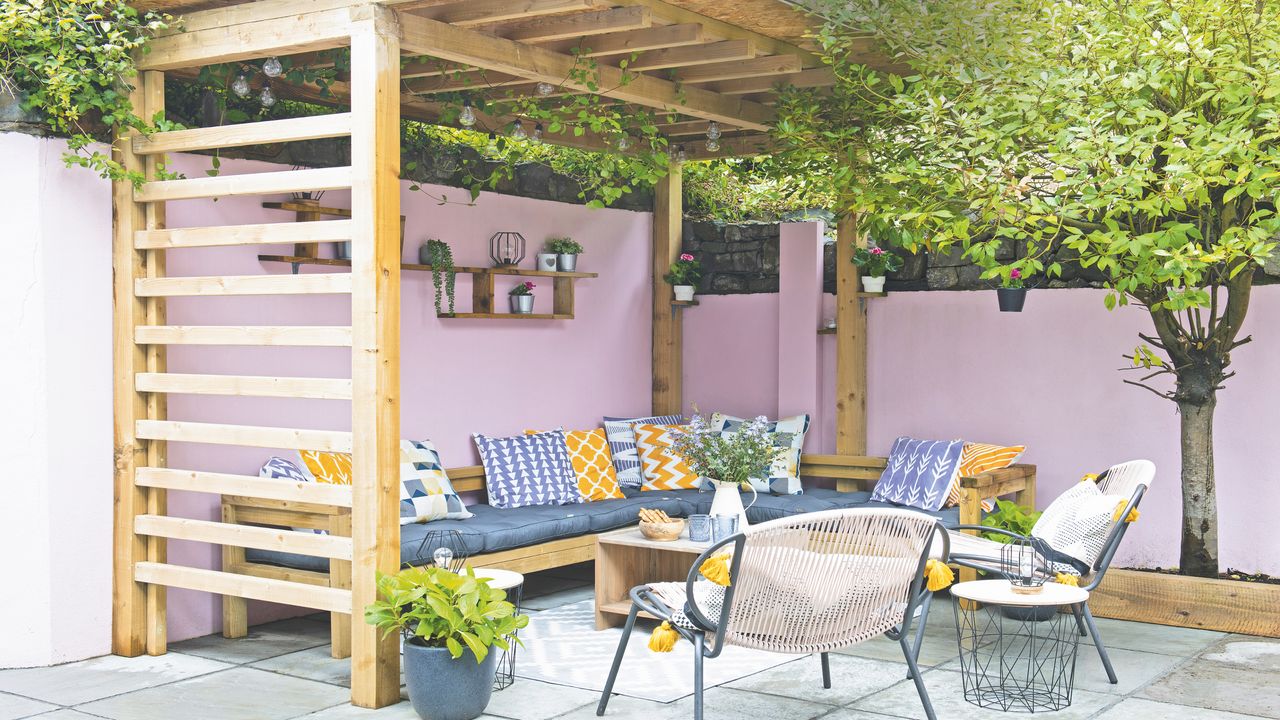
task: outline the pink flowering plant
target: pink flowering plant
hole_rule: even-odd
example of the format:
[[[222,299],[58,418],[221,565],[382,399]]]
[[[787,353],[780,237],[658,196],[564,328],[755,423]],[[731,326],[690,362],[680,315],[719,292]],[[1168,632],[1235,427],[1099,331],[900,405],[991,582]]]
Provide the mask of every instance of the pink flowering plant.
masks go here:
[[[1010,267],[1007,273],[1003,273],[1001,280],[1003,288],[1016,289],[1020,289],[1024,288],[1024,279],[1022,271],[1016,267]]]
[[[677,260],[670,267],[668,272],[663,279],[671,285],[697,285],[701,277],[701,263],[691,253],[682,253]]]
[[[533,289],[537,286],[532,281],[526,281],[515,286],[509,293],[510,296],[527,296],[533,294]]]
[[[854,253],[852,261],[862,272],[871,277],[882,277],[888,273],[898,271],[903,265],[902,259],[896,254],[886,252],[880,247],[858,247]]]

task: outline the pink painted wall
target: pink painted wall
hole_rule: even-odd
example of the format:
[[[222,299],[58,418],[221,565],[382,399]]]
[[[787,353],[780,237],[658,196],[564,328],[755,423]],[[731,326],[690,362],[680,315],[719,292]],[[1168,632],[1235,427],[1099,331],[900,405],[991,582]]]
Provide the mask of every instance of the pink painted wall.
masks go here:
[[[498,230],[518,230],[529,240],[528,268],[546,236],[569,235],[587,247],[579,269],[600,273],[600,278],[579,280],[573,321],[440,320],[435,315],[430,274],[410,271],[402,275],[402,436],[434,440],[448,466],[478,463],[470,434],[510,435],[528,428],[596,428],[602,416],[648,413],[650,402],[650,286],[648,277],[651,219],[649,213],[609,210],[484,193],[474,206],[444,205],[404,187],[401,208],[406,217],[405,258],[416,262],[418,246],[429,237],[450,242],[458,265],[488,265],[487,239]],[[349,298],[340,296],[173,299],[170,304],[171,324],[350,324]],[[349,352],[341,349],[173,347],[170,353],[170,371],[349,377]],[[175,396],[170,401],[171,419],[341,430],[351,427],[348,402]],[[292,213],[260,208],[261,197],[169,203],[170,227],[293,221]],[[169,275],[245,275],[288,272],[288,266],[257,261],[258,248],[210,248],[170,253]],[[174,443],[169,456],[172,467],[243,473],[253,472],[272,451]],[[215,631],[220,621],[219,598],[175,590],[170,593],[170,636],[174,640]],[[172,493],[172,514],[196,518],[214,518],[218,507],[207,495]],[[170,557],[176,563],[216,567],[219,553],[209,545],[173,543]],[[177,158],[176,169],[192,177],[208,168],[206,158]],[[224,174],[280,169],[263,163],[223,162]],[[253,622],[297,611],[255,603],[250,615]],[[470,277],[457,277],[458,311],[470,310]],[[536,311],[550,312],[550,282],[536,289]],[[322,200],[327,206],[350,207],[346,194],[330,192]],[[428,188],[461,200],[467,193],[450,188]],[[291,254],[291,247],[265,248],[262,253]],[[500,294],[515,283],[499,280]]]

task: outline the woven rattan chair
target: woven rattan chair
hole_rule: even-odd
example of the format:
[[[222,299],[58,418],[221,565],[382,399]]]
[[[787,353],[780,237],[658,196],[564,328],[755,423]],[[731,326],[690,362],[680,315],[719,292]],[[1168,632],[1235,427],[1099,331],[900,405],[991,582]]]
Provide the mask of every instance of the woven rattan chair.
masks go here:
[[[741,533],[712,545],[693,564],[686,582],[643,585],[631,590],[632,605],[596,714],[604,715],[639,611],[644,611],[666,621],[694,646],[694,718],[703,718],[703,663],[731,645],[789,654],[820,654],[824,688],[832,687],[828,652],[883,635],[898,641],[929,720],[936,718],[917,664],[924,623],[911,636],[911,625],[919,608],[923,619],[932,597],[923,579],[931,545],[936,535],[945,555],[947,536],[944,528],[928,515],[899,509],[855,509],[815,512],[753,525]],[[702,578],[699,569],[706,558],[731,552],[730,585],[723,588]]]
[[[1125,520],[1139,505],[1155,474],[1155,465],[1149,460],[1136,460],[1113,466],[1097,478],[1101,493],[1128,499],[1125,507],[1108,529],[1101,543],[1102,551],[1087,573],[1079,579],[1080,587],[1091,592],[1100,584],[1129,525]],[[994,574],[1008,576],[1017,570],[1002,566],[1000,555],[1001,543],[968,534],[963,530],[972,530],[997,533],[1020,539],[1029,539],[1010,531],[977,525],[961,525],[949,531],[950,544],[948,550],[950,563]],[[1111,684],[1116,684],[1118,680],[1087,602],[1072,608],[1081,636],[1091,635]],[[1046,567],[1037,569],[1052,578],[1057,572],[1057,568]]]

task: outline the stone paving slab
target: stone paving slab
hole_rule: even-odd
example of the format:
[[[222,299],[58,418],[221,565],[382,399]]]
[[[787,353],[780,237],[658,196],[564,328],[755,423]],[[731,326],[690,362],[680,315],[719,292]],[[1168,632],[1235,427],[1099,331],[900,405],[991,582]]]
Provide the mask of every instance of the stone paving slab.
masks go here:
[[[1164,703],[1138,698],[1129,698],[1109,709],[1101,715],[1097,716],[1096,720],[1131,720],[1148,718],[1170,720],[1258,720],[1256,716]]]
[[[831,689],[822,688],[821,665],[817,656],[803,657],[791,662],[724,685],[735,690],[789,697],[814,703],[842,706],[898,683],[905,677],[906,665],[836,654],[830,654],[832,685]]]
[[[513,720],[545,720],[558,717],[577,708],[589,705],[594,707],[599,698],[598,693],[583,689],[557,685],[522,678],[518,678],[513,685],[501,691],[494,693],[486,712],[492,715]]]
[[[216,634],[173,643],[169,649],[185,654],[238,664],[262,660],[328,644],[330,640],[330,627],[328,622],[315,622],[309,617],[297,618],[251,627],[245,638],[228,639]]]
[[[1094,618],[1104,645],[1109,649],[1116,648],[1187,657],[1194,655],[1226,637],[1226,633],[1205,630],[1141,623],[1104,618]],[[1092,644],[1092,636],[1086,636],[1081,638],[1082,644]]]
[[[169,720],[198,717],[207,720],[287,720],[347,702],[350,697],[349,691],[338,686],[281,675],[261,670],[241,667],[90,703],[80,708],[86,712],[114,720]]]
[[[0,720],[16,720],[40,714],[57,708],[58,706],[28,698],[6,693],[0,693]]]
[[[938,718],[973,720],[1010,720],[1011,714],[995,710],[982,709],[964,700],[961,673],[935,669],[921,673]],[[922,720],[926,716],[913,682],[905,680],[890,688],[852,704],[852,709]],[[1044,717],[1056,720],[1084,720],[1119,700],[1115,696],[1075,689],[1072,706],[1057,712],[1035,713],[1035,717]]]
[[[1181,667],[1179,671],[1154,682],[1141,693],[1143,697],[1158,701],[1269,718],[1280,718],[1280,685],[1276,674],[1203,659],[1197,659]]]
[[[0,690],[57,705],[69,706],[140,690],[226,669],[233,666],[208,659],[173,653],[162,656],[129,658],[109,655],[82,661],[44,668],[18,669],[0,671]]]
[[[1231,635],[1215,644],[1201,655],[1201,659],[1255,670],[1280,674],[1280,639],[1265,638],[1237,635]]]

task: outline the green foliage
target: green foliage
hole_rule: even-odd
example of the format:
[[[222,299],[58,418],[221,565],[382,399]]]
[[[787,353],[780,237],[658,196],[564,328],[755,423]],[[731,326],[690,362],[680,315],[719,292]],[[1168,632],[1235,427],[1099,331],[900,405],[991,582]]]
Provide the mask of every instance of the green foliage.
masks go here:
[[[895,272],[901,268],[903,264],[901,258],[878,247],[856,247],[851,261],[868,275],[872,277],[881,277],[890,272]]]
[[[482,662],[493,645],[506,651],[512,633],[528,624],[528,616],[516,614],[514,605],[506,600],[506,592],[492,588],[469,567],[464,576],[432,566],[408,568],[394,575],[379,575],[377,581],[380,599],[365,608],[365,621],[389,633],[400,631],[409,642],[429,647],[446,647],[455,660],[463,655],[464,646],[473,652],[478,662]]]
[[[536,286],[536,284],[531,281],[525,281],[518,284],[510,290],[508,294],[511,296],[526,296],[533,295],[533,291]]]
[[[438,239],[428,239],[425,244],[428,251],[435,294],[434,302],[437,315],[442,314],[442,294],[447,295],[448,303],[448,314],[454,313],[455,301],[455,288],[456,274],[454,260],[450,245]]]
[[[672,432],[673,450],[700,476],[718,481],[742,485],[752,477],[761,477],[781,450],[775,446],[775,434],[766,431],[767,420],[762,416],[745,423],[736,432],[725,433],[715,429],[699,414],[690,419],[687,430]]]
[[[546,252],[561,254],[583,254],[585,251],[581,244],[567,237],[559,237],[557,238],[548,238],[545,245]]]
[[[1028,536],[1043,512],[1021,506],[1014,502],[1006,500],[996,500],[997,509],[982,519],[981,524],[986,527],[997,528],[1010,531],[1022,536]],[[1000,543],[1006,544],[1012,541],[1009,536],[994,532],[981,534],[985,538]]]
[[[692,254],[684,253],[669,267],[669,271],[664,276],[664,280],[671,285],[697,285],[701,278],[702,267],[700,262]]]
[[[771,157],[733,158],[684,163],[682,170],[685,216],[694,219],[724,222],[741,222],[745,220],[776,221],[808,210],[833,208],[835,200],[821,184],[813,182],[802,174],[805,169],[782,166]]]
[[[68,165],[88,167],[104,177],[138,183],[143,179],[140,172],[128,170],[108,155],[89,149],[97,129],[106,137],[130,128],[145,132],[155,130],[147,122],[163,124],[163,116],[146,119],[138,117],[129,100],[129,84],[135,74],[132,55],[144,51],[148,34],[167,26],[167,16],[151,12],[139,12],[120,0],[8,0],[0,5],[0,92],[22,98],[24,108],[42,113],[53,131],[69,134],[69,151],[64,157]]]

